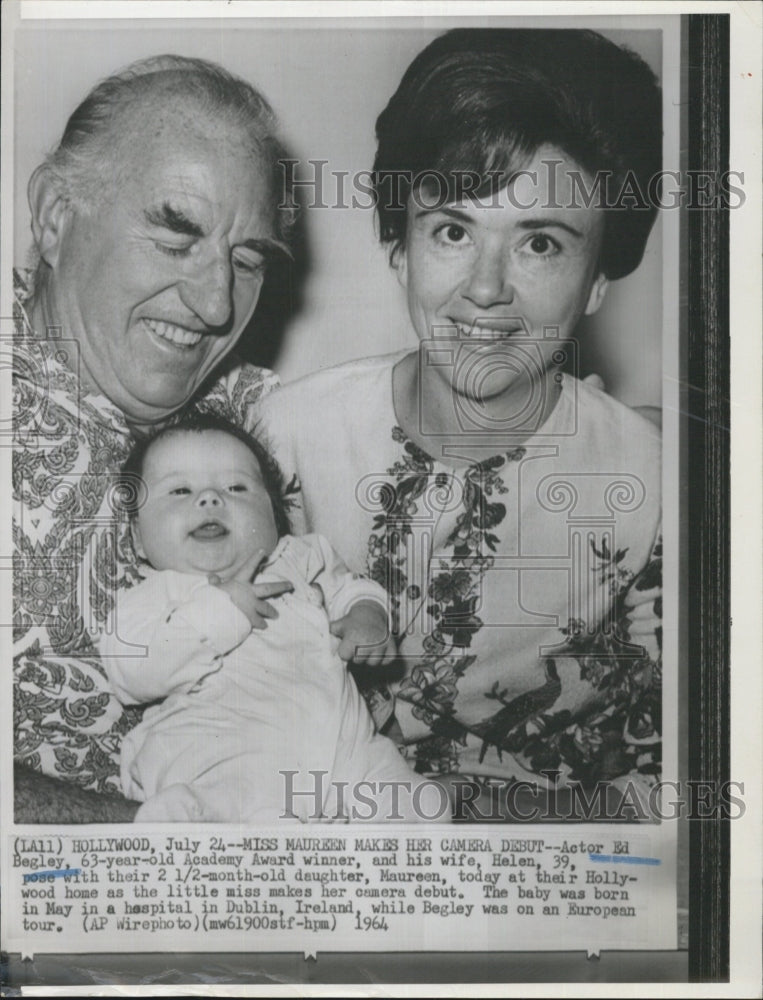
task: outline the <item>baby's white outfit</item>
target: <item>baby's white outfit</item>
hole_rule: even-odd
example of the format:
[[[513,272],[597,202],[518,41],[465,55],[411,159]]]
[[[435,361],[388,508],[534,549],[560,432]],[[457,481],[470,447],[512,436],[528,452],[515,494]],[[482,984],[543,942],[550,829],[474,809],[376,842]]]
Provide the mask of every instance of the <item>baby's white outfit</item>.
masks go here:
[[[125,704],[161,702],[146,709],[142,722],[123,739],[120,773],[125,796],[143,802],[135,821],[195,820],[265,824],[298,818],[304,822],[332,819],[417,821],[415,789],[426,782],[412,772],[393,743],[377,733],[361,696],[336,651],[339,640],[329,634],[329,620],[341,619],[359,599],[373,599],[387,607],[385,591],[370,580],[351,574],[322,535],[284,536],[256,581],[260,583],[288,580],[295,590],[272,600],[280,616],[256,631],[226,593],[199,575],[145,569],[145,580],[119,598],[112,627],[101,643],[103,662],[118,698]],[[432,787],[418,790],[429,797],[417,804],[430,820],[437,807]],[[385,782],[403,783],[396,791],[397,807]]]

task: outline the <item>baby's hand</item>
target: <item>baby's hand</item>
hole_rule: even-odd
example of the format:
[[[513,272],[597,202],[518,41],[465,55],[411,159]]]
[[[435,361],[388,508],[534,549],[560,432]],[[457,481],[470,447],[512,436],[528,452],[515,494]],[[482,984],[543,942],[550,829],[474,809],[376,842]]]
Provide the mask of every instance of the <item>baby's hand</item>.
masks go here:
[[[277,610],[263,598],[278,596],[293,589],[293,585],[288,582],[254,585],[252,581],[260,564],[266,556],[265,550],[258,550],[238,571],[232,579],[223,581],[216,573],[208,576],[209,583],[226,592],[234,604],[248,619],[253,629],[266,629],[268,619],[278,618]]]
[[[393,661],[397,654],[396,644],[390,633],[387,613],[381,604],[370,600],[355,603],[344,617],[331,623],[330,630],[333,635],[341,639],[338,649],[339,656],[346,661],[351,660],[371,666],[383,666]]]

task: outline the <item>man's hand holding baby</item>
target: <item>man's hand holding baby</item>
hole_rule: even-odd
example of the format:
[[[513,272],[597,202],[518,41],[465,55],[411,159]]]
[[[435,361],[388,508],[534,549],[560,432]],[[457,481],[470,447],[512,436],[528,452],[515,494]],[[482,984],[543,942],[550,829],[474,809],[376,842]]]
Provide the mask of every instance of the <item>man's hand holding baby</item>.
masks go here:
[[[255,585],[252,581],[261,563],[266,557],[266,550],[260,549],[251,556],[230,579],[225,580],[215,573],[209,574],[207,578],[210,584],[227,593],[233,603],[249,620],[253,629],[266,629],[268,619],[278,618],[278,611],[264,598],[271,598],[293,590],[293,585],[286,581]]]
[[[338,649],[339,656],[344,660],[375,667],[387,665],[393,661],[397,655],[397,646],[390,632],[387,612],[381,604],[372,600],[361,600],[354,604],[345,616],[331,623],[330,632],[341,640]]]

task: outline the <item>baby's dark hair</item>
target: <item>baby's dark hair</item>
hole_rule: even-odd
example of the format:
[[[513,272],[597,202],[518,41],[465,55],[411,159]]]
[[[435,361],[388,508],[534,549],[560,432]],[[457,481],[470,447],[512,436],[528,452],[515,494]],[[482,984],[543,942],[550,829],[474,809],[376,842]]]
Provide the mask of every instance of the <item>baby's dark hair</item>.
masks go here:
[[[248,448],[258,463],[264,485],[270,499],[276,527],[279,537],[290,533],[291,529],[288,516],[283,474],[277,462],[257,439],[226,419],[215,414],[202,412],[194,412],[150,435],[137,441],[120,471],[117,489],[118,506],[132,521],[145,501],[145,485],[143,481],[143,472],[146,458],[151,448],[156,442],[174,435],[186,433],[222,432],[236,438]]]

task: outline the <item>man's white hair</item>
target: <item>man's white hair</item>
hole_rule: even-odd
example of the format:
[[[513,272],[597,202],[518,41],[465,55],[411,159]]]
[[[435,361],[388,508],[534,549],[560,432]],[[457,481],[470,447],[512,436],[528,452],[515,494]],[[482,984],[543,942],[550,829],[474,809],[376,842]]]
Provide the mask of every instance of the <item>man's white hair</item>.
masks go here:
[[[293,204],[290,192],[282,190],[286,176],[278,163],[286,155],[277,133],[277,120],[268,102],[254,87],[217,65],[206,60],[167,54],[143,59],[98,83],[71,115],[59,143],[46,157],[45,166],[55,178],[60,190],[72,204],[85,211],[111,192],[119,172],[120,140],[133,117],[139,127],[151,128],[151,121],[140,121],[141,108],[153,102],[160,111],[168,107],[167,100],[176,97],[201,118],[236,130],[248,140],[258,155],[253,158],[252,169],[267,172],[274,199],[285,206]],[[287,244],[294,213],[284,209],[277,211],[274,203],[274,220],[278,239]]]

